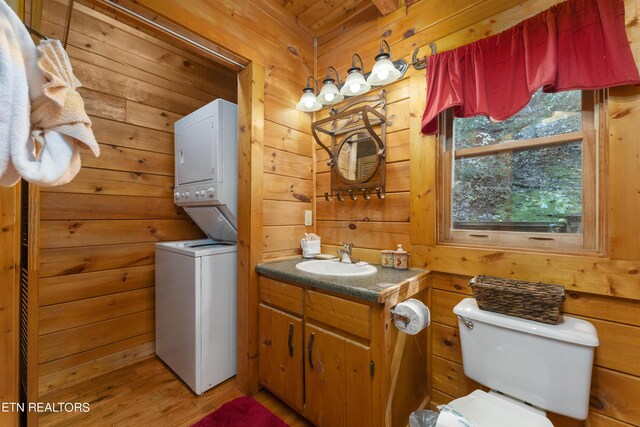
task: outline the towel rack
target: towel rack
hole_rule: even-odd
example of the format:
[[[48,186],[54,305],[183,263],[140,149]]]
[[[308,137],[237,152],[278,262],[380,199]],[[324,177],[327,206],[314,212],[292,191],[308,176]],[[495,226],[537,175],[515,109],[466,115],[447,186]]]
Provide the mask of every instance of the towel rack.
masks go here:
[[[46,40],[49,38],[36,30],[25,24],[24,25],[25,27],[29,32],[30,33],[42,40]]]
[[[63,35],[62,43],[64,48],[66,49],[70,27],[71,16],[74,8],[75,0],[69,0],[65,20]]]
[[[65,23],[64,25],[62,43],[64,48],[66,49],[70,27],[70,22],[75,0],[69,0],[65,18]],[[25,28],[33,35],[42,40],[47,40],[50,38],[25,23],[24,24]]]

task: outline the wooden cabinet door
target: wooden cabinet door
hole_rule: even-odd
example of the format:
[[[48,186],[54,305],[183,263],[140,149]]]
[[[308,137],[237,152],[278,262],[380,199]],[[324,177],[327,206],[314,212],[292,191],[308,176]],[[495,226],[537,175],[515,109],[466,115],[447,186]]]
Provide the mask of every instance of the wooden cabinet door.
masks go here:
[[[372,426],[372,382],[374,373],[371,367],[371,349],[366,346],[306,322],[305,327],[305,401],[304,416],[317,425],[334,427],[347,426]]]
[[[301,319],[260,303],[259,312],[259,382],[287,403],[299,411],[303,412],[303,324]]]

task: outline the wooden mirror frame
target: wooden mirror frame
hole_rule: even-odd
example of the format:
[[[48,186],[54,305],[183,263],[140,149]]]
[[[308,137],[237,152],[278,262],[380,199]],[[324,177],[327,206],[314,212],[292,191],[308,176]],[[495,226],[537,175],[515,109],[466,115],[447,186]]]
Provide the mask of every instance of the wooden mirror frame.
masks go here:
[[[312,123],[312,133],[315,140],[329,155],[329,159],[327,163],[331,168],[331,194],[325,192],[325,196],[329,201],[335,195],[339,200],[343,200],[342,196],[348,193],[351,198],[355,200],[359,191],[367,199],[370,192],[376,192],[380,198],[384,198],[386,173],[386,90],[382,90],[375,95],[353,98],[338,109],[331,109],[327,118]],[[351,180],[343,176],[338,169],[337,160],[340,150],[350,137],[359,133],[367,133],[378,146],[377,155],[378,161],[374,171],[366,179],[358,180]],[[331,138],[330,148],[321,141],[318,133],[323,133]],[[379,126],[379,134],[374,130],[375,126]]]

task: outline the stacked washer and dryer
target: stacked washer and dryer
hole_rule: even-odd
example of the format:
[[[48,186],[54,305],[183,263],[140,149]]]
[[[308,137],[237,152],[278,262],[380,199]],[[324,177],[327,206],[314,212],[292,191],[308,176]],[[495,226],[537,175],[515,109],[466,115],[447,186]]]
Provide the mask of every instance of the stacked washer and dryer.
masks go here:
[[[175,122],[175,187],[174,200],[207,235],[208,239],[174,242],[156,243],[156,353],[196,394],[200,394],[236,374],[236,256],[238,187],[237,108],[235,104],[219,99]]]

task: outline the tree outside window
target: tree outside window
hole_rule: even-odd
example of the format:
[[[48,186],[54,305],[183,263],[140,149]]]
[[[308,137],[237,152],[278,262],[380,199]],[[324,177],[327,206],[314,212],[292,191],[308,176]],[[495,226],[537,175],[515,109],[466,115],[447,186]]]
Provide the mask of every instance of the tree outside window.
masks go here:
[[[441,223],[441,242],[532,248],[590,250],[595,250],[597,213],[595,200],[596,140],[594,106],[595,93],[574,91],[549,94],[540,91],[535,93],[529,103],[517,114],[503,122],[494,122],[483,116],[468,118],[453,118],[449,111],[441,116],[441,158],[442,162]]]

